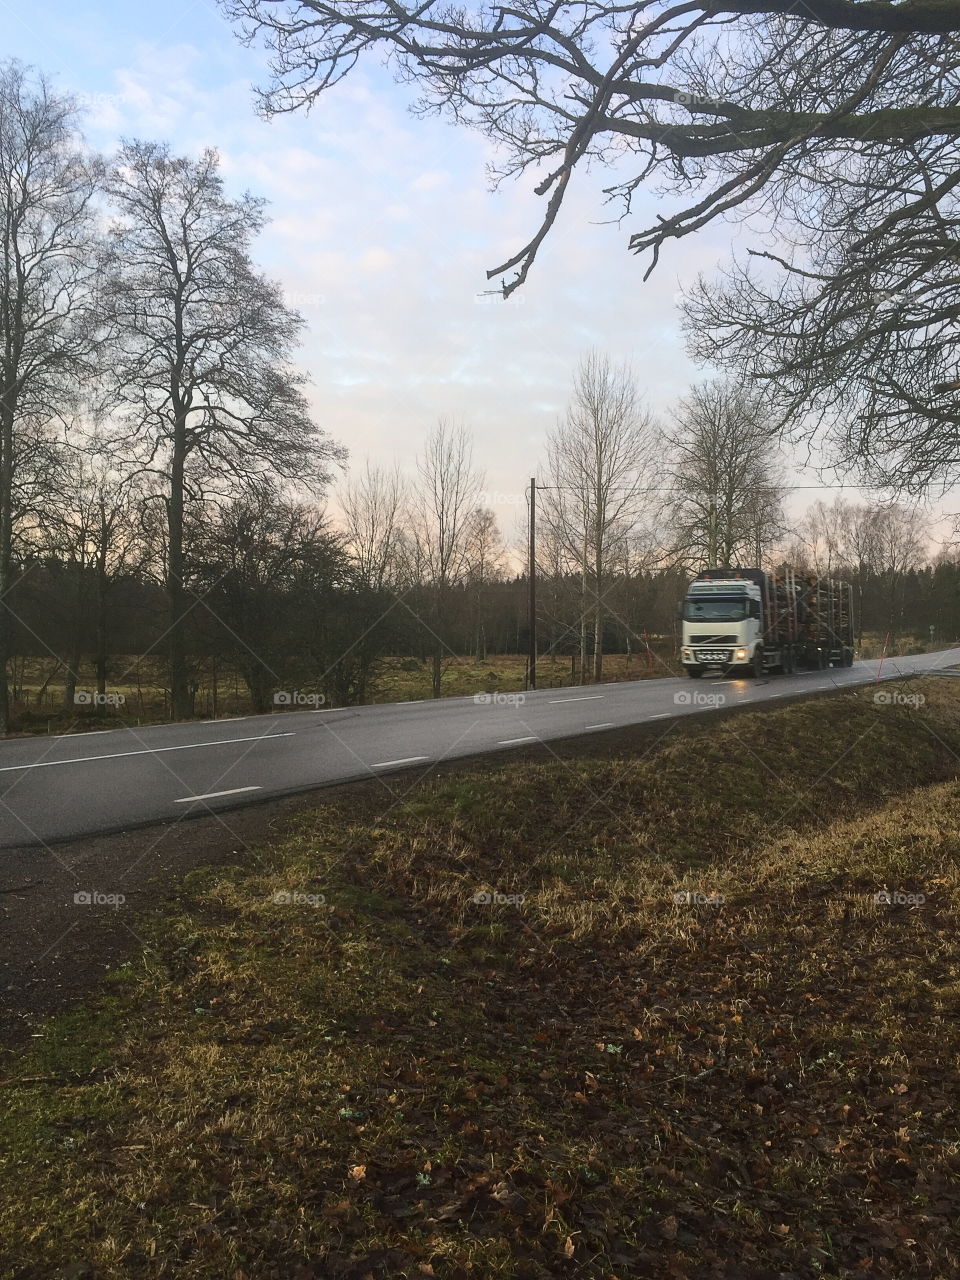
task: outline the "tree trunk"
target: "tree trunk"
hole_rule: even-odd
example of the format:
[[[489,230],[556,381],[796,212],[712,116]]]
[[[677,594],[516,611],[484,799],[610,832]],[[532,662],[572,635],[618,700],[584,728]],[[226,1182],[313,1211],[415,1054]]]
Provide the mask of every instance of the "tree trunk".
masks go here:
[[[38,691],[35,697],[35,704],[38,709],[42,707],[48,687],[56,674],[58,674],[62,666],[62,662],[58,659],[53,668],[47,676]]]
[[[5,403],[0,410],[0,736],[9,732],[10,710],[10,693],[8,667],[12,654],[13,638],[13,617],[7,597],[13,588],[12,567],[13,412],[13,406]]]
[[[603,634],[602,571],[601,553],[598,549],[595,570],[596,598],[594,624],[594,648],[593,677],[594,683],[601,683],[603,672]]]
[[[102,619],[98,611],[97,629],[97,650],[94,663],[95,667],[97,692],[102,698],[106,692],[107,664],[107,632],[105,610]]]
[[[441,581],[436,588],[434,597],[433,630],[433,635],[435,643],[431,658],[432,683],[432,697],[438,700],[441,696],[442,665],[443,647],[442,639],[445,609],[443,596],[444,585]]]
[[[587,664],[587,657],[588,649],[587,642],[588,628],[587,617],[588,613],[587,592],[587,536],[585,532],[584,537],[581,582],[580,649],[580,673],[579,678],[582,685],[588,683]]]
[[[75,712],[76,706],[76,688],[78,681],[78,673],[82,657],[78,647],[72,655],[72,659],[68,665],[65,679],[63,705],[64,714],[69,715]]]
[[[184,472],[186,456],[185,426],[181,415],[175,426],[170,491],[168,501],[168,562],[167,585],[169,616],[168,651],[169,655],[172,716],[175,720],[188,718],[191,713],[191,703],[185,637],[186,593],[184,585]]]
[[[708,525],[707,568],[716,567],[718,555],[717,520],[716,501],[711,498],[709,509]]]
[[[863,617],[864,613],[864,596],[862,574],[862,570],[858,583],[858,606],[857,629],[857,641],[858,647],[862,650],[863,643],[864,627]]]
[[[259,714],[268,714],[273,708],[271,693],[271,675],[261,664],[255,663],[245,671],[245,678],[255,712]]]
[[[100,515],[100,543],[97,556],[95,589],[96,593],[96,650],[94,662],[95,667],[97,691],[102,697],[106,691],[108,635],[107,596],[108,592],[107,569],[107,557],[108,531],[103,502],[101,500]]]

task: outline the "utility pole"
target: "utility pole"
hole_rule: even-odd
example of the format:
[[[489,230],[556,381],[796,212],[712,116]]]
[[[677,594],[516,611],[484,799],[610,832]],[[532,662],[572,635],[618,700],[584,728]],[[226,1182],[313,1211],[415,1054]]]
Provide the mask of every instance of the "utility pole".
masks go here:
[[[529,564],[528,569],[529,581],[528,621],[529,643],[528,670],[527,689],[536,690],[537,636],[536,588],[536,493],[537,487],[535,478],[531,478],[529,494]]]

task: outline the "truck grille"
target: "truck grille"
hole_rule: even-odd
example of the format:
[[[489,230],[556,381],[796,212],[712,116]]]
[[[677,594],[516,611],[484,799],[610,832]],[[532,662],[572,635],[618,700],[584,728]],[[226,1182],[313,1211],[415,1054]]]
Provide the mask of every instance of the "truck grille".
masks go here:
[[[737,635],[706,634],[690,635],[690,642],[708,645],[721,645],[728,644],[732,645],[736,643],[737,639]]]
[[[702,663],[721,662],[725,663],[731,661],[732,655],[732,649],[710,648],[698,648],[695,652],[696,660]]]

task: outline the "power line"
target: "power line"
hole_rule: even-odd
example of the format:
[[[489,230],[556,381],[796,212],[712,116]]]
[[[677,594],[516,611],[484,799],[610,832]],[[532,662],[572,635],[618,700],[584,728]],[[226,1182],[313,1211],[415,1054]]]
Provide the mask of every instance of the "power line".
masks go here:
[[[752,491],[762,490],[776,492],[792,491],[845,490],[872,490],[883,491],[891,486],[862,484],[842,485],[762,485],[752,484],[747,487]],[[657,493],[661,494],[678,493],[688,493],[689,489],[674,487],[669,488],[659,487],[638,487],[634,488],[606,490],[610,494],[626,494]],[[575,486],[544,485],[537,482],[536,489],[569,492],[584,492]]]

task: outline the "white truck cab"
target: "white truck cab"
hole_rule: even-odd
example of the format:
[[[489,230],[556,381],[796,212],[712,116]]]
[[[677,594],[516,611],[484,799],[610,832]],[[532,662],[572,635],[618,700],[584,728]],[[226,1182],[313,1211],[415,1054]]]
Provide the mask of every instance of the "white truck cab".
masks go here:
[[[761,675],[764,670],[763,643],[764,623],[762,597],[759,585],[742,577],[699,579],[692,582],[682,603],[682,632],[681,661],[688,674],[695,676],[710,668],[725,670],[739,668]]]

